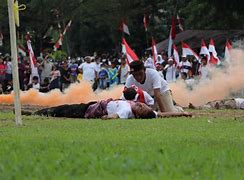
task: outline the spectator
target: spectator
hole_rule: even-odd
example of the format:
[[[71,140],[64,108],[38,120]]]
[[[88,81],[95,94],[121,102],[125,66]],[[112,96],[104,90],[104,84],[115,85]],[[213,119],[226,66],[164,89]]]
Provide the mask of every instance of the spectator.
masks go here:
[[[46,77],[50,79],[50,76],[52,69],[53,64],[49,61],[52,59],[48,59],[48,57],[46,56],[43,61],[41,65],[42,65],[41,80],[42,84],[43,82],[43,81]]]
[[[205,81],[205,80],[209,79],[209,69],[207,65],[207,57],[203,56],[201,59],[201,64],[198,71],[199,71],[200,79],[201,81]]]
[[[63,91],[67,88],[69,87],[71,81],[70,80],[70,70],[69,72],[67,61],[64,61],[62,64],[62,66],[60,70],[60,74],[61,74],[60,78],[61,86],[60,84],[61,91]]]
[[[85,62],[80,65],[79,68],[80,71],[83,75],[83,80],[90,81],[94,83],[97,76],[97,68],[94,62],[93,64],[91,61],[91,57],[90,56],[86,56],[88,57],[85,57]]]
[[[116,66],[116,62],[114,60],[113,62],[112,60],[111,65],[108,71],[109,73],[109,80],[110,84],[109,85],[110,87],[114,85],[117,85],[118,83],[118,70]]]
[[[56,89],[60,89],[60,76],[61,76],[59,68],[58,70],[58,65],[53,65],[51,73],[51,79],[50,83],[49,90]],[[47,84],[47,79],[46,82]],[[45,85],[45,82],[44,83]]]
[[[7,54],[5,55],[6,69],[6,79],[7,81],[12,80],[12,68],[11,57]]]
[[[71,64],[70,67],[70,79],[71,83],[73,83],[77,82],[78,70],[78,65],[76,64]]]
[[[188,60],[186,55],[182,55],[182,60],[179,64],[179,69],[181,74],[184,73],[188,74],[187,75],[187,77],[189,77],[192,66],[190,62]]]
[[[6,66],[2,57],[0,57],[0,83],[2,87],[3,87],[6,76]]]
[[[147,68],[156,69],[152,58],[150,55],[146,55],[146,61],[144,62],[144,66]]]
[[[164,61],[161,55],[158,55],[157,57],[156,64],[162,64],[166,61],[165,60]]]
[[[101,66],[101,69],[98,74],[99,82],[99,88],[102,89],[106,89],[108,86],[109,78],[108,71],[104,62]]]
[[[161,77],[164,79],[165,79],[164,74],[163,68],[164,70],[164,68],[162,64],[158,63],[156,65],[156,69],[160,76]]]
[[[43,81],[43,82],[40,86],[40,87],[39,91],[43,93],[49,92],[50,88],[49,89],[50,83],[49,82],[49,78],[45,78]]]
[[[168,83],[175,82],[176,80],[176,71],[177,69],[175,64],[173,58],[169,58],[168,61],[168,63],[165,68],[166,72],[166,80]]]
[[[19,78],[20,88],[23,92],[25,89],[25,85],[24,81],[25,77],[25,66],[22,62],[21,64],[21,61],[18,61],[18,70]]]
[[[37,76],[33,76],[31,84],[28,85],[28,89],[32,88],[38,90],[39,92],[40,87],[39,78]]]
[[[121,57],[121,64],[119,68],[118,73],[120,76],[120,84],[125,84],[126,82],[126,80],[129,74],[129,66],[126,62],[126,58],[124,57],[125,56]]]

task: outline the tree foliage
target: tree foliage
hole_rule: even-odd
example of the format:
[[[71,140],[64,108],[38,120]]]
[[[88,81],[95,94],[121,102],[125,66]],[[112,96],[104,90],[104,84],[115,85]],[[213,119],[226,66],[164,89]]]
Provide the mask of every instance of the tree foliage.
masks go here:
[[[20,12],[20,28],[18,28],[18,39],[22,39],[28,30],[32,35],[32,43],[37,53],[46,48],[52,48],[53,44],[58,37],[59,33],[71,18],[73,22],[65,37],[65,41],[62,49],[66,51],[69,55],[83,55],[95,52],[101,53],[106,52],[112,52],[116,53],[120,51],[120,43],[122,34],[118,27],[123,19],[127,21],[131,35],[126,37],[130,45],[136,50],[138,54],[142,54],[144,50],[149,44],[151,36],[155,38],[157,42],[167,38],[169,33],[171,21],[171,17],[178,13],[183,19],[185,29],[244,29],[244,16],[240,0],[208,0],[204,1],[198,0],[129,0],[68,0],[19,0],[19,4],[26,4],[28,9]],[[4,41],[5,45],[3,51],[9,51],[9,35],[7,7],[6,0],[2,0],[0,4],[0,29],[4,35]],[[150,22],[147,34],[145,32],[143,26],[143,18],[144,14],[148,14]],[[47,33],[52,26],[52,33]],[[42,38],[46,35],[50,36],[47,38]],[[61,28],[57,27],[60,23]]]

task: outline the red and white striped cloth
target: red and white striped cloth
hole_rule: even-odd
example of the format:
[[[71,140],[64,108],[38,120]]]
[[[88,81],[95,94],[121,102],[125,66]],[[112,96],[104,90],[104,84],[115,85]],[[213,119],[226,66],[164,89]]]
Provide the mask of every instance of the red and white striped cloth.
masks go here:
[[[136,61],[139,60],[138,56],[136,54],[130,47],[126,41],[125,38],[122,38],[122,54],[123,52],[126,56],[127,62],[129,65],[132,61]]]
[[[173,54],[174,60],[176,64],[176,66],[179,66],[180,60],[178,51],[176,46],[174,43],[173,48]]]
[[[219,65],[221,63],[217,55],[217,51],[216,51],[213,39],[210,39],[209,50],[210,53],[212,53],[212,55],[210,55],[210,61],[209,59],[210,64]]]
[[[32,78],[35,76],[37,76],[39,79],[39,76],[36,64],[37,64],[36,58],[33,51],[32,47],[29,33],[28,32],[26,38],[27,40],[27,44],[29,57],[31,69],[31,73],[30,82],[32,82]]]
[[[154,65],[156,65],[157,57],[158,55],[156,45],[154,38],[152,38],[152,53]]]
[[[62,45],[62,41],[63,43],[64,36],[71,25],[72,21],[71,19],[66,26],[63,32],[61,33],[60,34],[59,38],[55,44],[53,48],[54,48],[54,52],[55,51],[61,47]]]
[[[185,56],[190,55],[194,56],[199,62],[199,57],[197,53],[193,50],[191,49],[189,45],[183,42],[182,43],[182,55]]]
[[[229,64],[230,64],[232,59],[231,58],[231,53],[232,47],[231,43],[227,40],[226,42],[225,49],[225,61]]]
[[[207,59],[209,62],[210,58],[210,54],[208,49],[205,43],[204,39],[202,39],[201,46],[200,55],[207,55]]]
[[[122,21],[122,22],[119,29],[123,32],[129,35],[130,35],[129,29],[127,23],[124,22],[126,21]]]

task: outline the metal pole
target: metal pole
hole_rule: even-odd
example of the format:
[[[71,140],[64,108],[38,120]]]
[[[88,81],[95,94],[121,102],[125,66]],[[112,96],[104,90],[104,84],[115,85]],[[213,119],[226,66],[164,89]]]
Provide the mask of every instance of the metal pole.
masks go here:
[[[13,10],[14,0],[8,0],[8,4],[9,20],[10,33],[11,47],[12,66],[13,79],[14,95],[15,116],[15,118],[16,125],[22,125],[21,112],[20,94],[19,77],[18,69],[17,52],[16,33],[16,29],[15,25],[14,14]]]

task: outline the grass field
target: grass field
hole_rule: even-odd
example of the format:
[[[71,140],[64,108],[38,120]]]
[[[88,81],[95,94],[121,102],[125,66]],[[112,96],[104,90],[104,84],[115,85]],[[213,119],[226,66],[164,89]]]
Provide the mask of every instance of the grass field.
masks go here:
[[[15,179],[244,179],[244,117],[237,118],[225,117],[224,112],[222,117],[215,118],[204,116],[193,118],[175,118],[151,120],[122,120],[112,121],[90,120],[55,119],[40,117],[23,117],[24,122],[24,126],[20,127],[16,127],[13,121],[14,117],[12,113],[0,112],[0,180]]]

